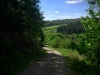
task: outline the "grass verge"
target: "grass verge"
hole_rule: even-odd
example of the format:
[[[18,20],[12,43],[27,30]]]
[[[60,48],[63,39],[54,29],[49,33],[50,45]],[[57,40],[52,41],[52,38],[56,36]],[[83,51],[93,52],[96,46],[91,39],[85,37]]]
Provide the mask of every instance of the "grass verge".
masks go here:
[[[85,58],[86,58],[84,55],[80,55],[76,50],[66,49],[58,48],[56,48],[54,49],[61,53],[63,57],[67,60],[67,64],[69,68],[74,72],[70,74],[75,75],[100,75],[100,70],[99,70],[93,66],[90,65],[92,64],[88,64],[88,61],[87,63]]]

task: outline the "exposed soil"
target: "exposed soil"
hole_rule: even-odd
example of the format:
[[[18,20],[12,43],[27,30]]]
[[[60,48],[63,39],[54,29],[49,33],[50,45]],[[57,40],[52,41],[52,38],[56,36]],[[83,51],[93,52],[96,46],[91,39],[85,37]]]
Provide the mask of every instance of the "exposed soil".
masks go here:
[[[45,57],[38,61],[29,66],[26,71],[23,72],[17,75],[70,75],[69,72],[69,68],[68,70],[67,64],[65,60],[60,53],[56,51],[46,47],[42,47],[46,50],[47,50],[47,54],[48,53]]]

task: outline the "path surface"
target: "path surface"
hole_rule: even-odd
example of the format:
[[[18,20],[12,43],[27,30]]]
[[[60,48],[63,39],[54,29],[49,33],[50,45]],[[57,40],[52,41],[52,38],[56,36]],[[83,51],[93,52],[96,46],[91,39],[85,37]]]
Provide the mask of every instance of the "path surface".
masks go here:
[[[66,64],[68,64],[66,62],[59,52],[56,51],[46,47],[44,47],[45,51],[46,49],[48,53],[45,57],[33,64],[29,67],[28,68],[27,70],[17,75],[69,75],[69,71]]]

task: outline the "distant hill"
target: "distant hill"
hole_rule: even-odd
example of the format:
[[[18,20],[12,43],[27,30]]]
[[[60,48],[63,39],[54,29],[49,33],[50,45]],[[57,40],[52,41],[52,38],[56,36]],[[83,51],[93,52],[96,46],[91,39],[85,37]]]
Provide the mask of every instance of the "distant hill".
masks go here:
[[[73,22],[80,21],[80,18],[75,18],[77,19],[68,19],[56,20],[48,21],[50,20],[46,21],[43,22],[45,22],[45,26],[49,26],[60,25],[64,25],[69,24]]]
[[[54,32],[66,34],[79,34],[85,32],[84,27],[83,28],[81,21],[80,23],[80,18],[75,18],[77,19],[67,19],[59,20],[45,21],[45,26],[47,27],[44,28],[44,32],[53,32],[54,34]]]

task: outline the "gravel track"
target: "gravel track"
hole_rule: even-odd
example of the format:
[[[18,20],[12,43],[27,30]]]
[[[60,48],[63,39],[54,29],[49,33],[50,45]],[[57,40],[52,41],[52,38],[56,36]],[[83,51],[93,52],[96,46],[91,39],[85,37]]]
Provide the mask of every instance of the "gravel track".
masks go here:
[[[27,70],[17,75],[71,75],[69,73],[69,69],[67,67],[67,63],[66,62],[60,53],[56,51],[46,47],[42,47],[47,51],[48,54],[43,58],[34,63],[27,68]]]

